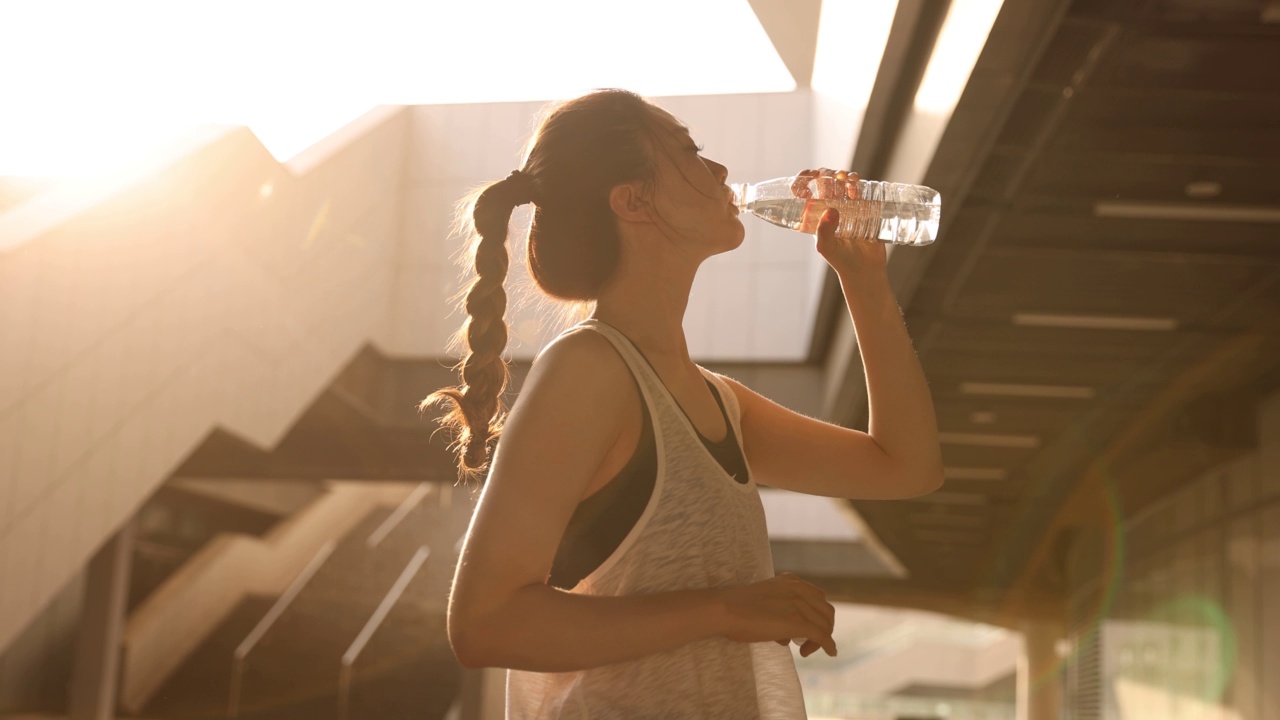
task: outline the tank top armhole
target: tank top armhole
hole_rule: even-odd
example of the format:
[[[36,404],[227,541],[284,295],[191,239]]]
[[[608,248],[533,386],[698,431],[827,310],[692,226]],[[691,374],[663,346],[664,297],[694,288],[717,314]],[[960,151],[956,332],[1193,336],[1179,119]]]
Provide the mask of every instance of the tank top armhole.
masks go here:
[[[619,544],[602,563],[580,580],[573,590],[579,591],[585,588],[589,593],[592,581],[609,571],[634,544],[647,525],[662,497],[666,477],[665,466],[667,452],[660,409],[653,390],[645,380],[640,363],[644,362],[629,346],[629,341],[615,329],[604,323],[591,318],[571,328],[567,333],[582,328],[589,329],[605,337],[623,360],[641,394],[641,401],[650,419],[653,433],[653,451],[656,462],[656,470],[651,493],[638,519]]]
[[[648,408],[642,403],[642,428],[636,447],[625,465],[599,489],[579,502],[568,523],[554,558],[548,584],[566,590],[572,589],[605,561],[623,542],[630,531],[639,520],[654,491],[657,469],[654,433]]]
[[[721,447],[716,450],[731,453],[733,462],[738,463],[746,475],[746,481],[738,481],[738,487],[747,488],[754,486],[754,474],[751,470],[747,457],[744,438],[741,425],[741,412],[737,397],[731,387],[717,374],[704,368],[699,367],[708,383],[713,387],[715,398],[720,405],[729,426],[724,445],[732,444],[732,447]]]

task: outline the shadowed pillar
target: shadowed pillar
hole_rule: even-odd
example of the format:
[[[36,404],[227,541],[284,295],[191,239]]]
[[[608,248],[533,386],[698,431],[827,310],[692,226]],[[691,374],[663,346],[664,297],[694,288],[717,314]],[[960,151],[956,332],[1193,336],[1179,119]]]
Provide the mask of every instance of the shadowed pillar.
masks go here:
[[[69,693],[69,720],[109,720],[115,716],[121,645],[127,607],[131,557],[134,549],[135,526],[131,519],[101,548],[89,563],[84,603],[78,635],[75,662]]]
[[[499,668],[485,668],[481,669],[463,669],[462,682],[459,694],[459,705],[458,720],[502,720],[505,716],[505,690],[506,670]]]
[[[1017,666],[1017,720],[1060,720],[1063,697],[1062,668],[1056,650],[1057,643],[1062,636],[1061,628],[1054,624],[1045,622],[1029,622],[1023,627],[1024,649]]]

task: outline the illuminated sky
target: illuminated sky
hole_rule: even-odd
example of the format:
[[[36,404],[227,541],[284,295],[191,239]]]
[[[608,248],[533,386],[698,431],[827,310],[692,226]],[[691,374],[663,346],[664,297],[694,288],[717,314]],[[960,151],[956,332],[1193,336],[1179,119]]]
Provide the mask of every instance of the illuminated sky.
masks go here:
[[[643,4],[572,0],[538,0],[309,2],[275,0],[64,2],[46,2],[0,2],[0,66],[22,70],[0,76],[0,175],[82,177],[113,171],[165,140],[208,122],[248,125],[279,160],[285,160],[375,105],[556,99],[602,86],[626,87],[648,96],[787,91],[796,86],[746,0],[649,0]]]

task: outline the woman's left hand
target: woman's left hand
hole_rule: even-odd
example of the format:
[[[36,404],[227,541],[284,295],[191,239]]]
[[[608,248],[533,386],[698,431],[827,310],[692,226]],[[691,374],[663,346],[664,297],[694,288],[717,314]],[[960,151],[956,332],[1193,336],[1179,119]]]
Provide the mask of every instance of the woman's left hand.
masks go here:
[[[887,264],[887,250],[885,244],[878,240],[839,238],[835,233],[839,223],[839,213],[833,206],[824,212],[818,222],[815,232],[817,250],[839,275],[858,274],[868,271],[884,271]],[[823,168],[815,170],[806,170],[798,174],[793,190],[797,196],[822,200],[857,199],[859,175],[854,172],[838,171]]]

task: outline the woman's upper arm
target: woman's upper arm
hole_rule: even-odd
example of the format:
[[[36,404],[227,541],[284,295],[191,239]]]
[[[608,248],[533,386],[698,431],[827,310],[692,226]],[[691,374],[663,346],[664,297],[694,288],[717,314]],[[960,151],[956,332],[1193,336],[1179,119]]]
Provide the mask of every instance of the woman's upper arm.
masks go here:
[[[450,603],[450,633],[466,625],[469,618],[478,618],[500,607],[509,595],[523,586],[545,583],[566,526],[589,483],[618,437],[630,385],[628,369],[607,339],[592,331],[570,333],[548,346],[533,365],[508,418],[463,546]]]
[[[922,495],[937,488],[916,485],[869,434],[802,415],[771,401],[730,378],[723,377],[740,402],[743,449],[757,482],[767,486],[820,496],[859,499],[897,499]]]

